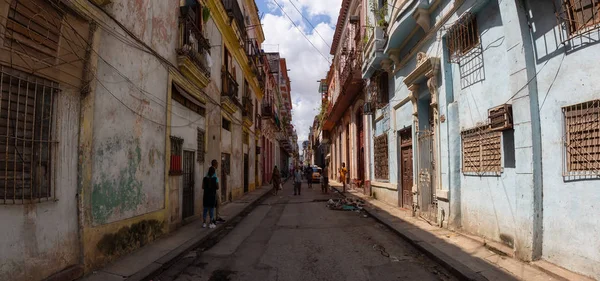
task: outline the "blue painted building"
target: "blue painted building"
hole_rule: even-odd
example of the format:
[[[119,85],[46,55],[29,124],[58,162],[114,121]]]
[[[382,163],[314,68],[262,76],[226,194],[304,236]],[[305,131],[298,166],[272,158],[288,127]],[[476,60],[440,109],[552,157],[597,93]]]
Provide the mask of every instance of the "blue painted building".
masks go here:
[[[595,1],[552,1],[530,0],[495,1],[473,0],[398,0],[394,1],[371,1],[363,6],[373,27],[366,32],[363,77],[366,81],[365,111],[369,125],[366,140],[371,151],[368,168],[372,195],[378,199],[406,208],[436,224],[501,242],[513,249],[515,256],[526,261],[542,259],[595,278],[600,278],[600,220],[594,208],[600,200],[600,152],[600,63],[600,5]]]

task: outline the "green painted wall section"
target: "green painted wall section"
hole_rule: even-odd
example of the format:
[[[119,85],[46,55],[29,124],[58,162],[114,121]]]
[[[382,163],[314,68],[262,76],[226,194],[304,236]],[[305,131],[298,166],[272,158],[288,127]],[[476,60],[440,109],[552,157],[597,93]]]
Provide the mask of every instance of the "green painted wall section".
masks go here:
[[[142,159],[141,154],[141,150],[139,144],[139,140],[128,141],[127,163],[126,167],[120,169],[118,177],[112,177],[103,170],[98,179],[94,184],[92,195],[92,217],[94,222],[100,224],[106,223],[112,214],[134,210],[144,201],[144,195],[142,191],[142,182],[135,176],[138,170]],[[117,153],[123,149],[122,141],[121,140],[110,141],[96,151],[96,155],[102,158],[98,161],[118,161]]]

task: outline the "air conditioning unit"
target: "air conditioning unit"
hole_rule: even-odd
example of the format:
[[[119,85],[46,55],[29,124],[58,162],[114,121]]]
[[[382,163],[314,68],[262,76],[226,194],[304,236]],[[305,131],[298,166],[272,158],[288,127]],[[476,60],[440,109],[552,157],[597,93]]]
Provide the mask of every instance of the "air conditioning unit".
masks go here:
[[[508,104],[505,104],[492,108],[488,110],[488,117],[491,130],[496,131],[500,131],[512,128],[513,127],[512,114],[512,105]]]
[[[356,15],[352,15],[354,16],[350,16],[349,21],[352,24],[356,24],[360,21],[360,17]]]

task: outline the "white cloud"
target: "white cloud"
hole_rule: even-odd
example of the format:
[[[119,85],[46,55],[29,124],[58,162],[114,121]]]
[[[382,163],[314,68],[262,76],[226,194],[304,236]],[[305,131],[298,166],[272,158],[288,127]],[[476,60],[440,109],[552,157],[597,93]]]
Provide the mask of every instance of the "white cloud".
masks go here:
[[[276,0],[305,34],[315,47],[308,42],[286,16],[281,14],[278,7],[273,4],[268,6],[272,10],[263,17],[263,28],[266,39],[264,43],[266,51],[279,51],[282,57],[286,58],[287,65],[290,70],[289,74],[291,82],[293,113],[292,121],[297,131],[299,138],[299,145],[308,138],[309,128],[312,124],[320,103],[320,98],[317,81],[324,78],[329,68],[329,63],[323,58],[321,54],[330,60],[329,51],[341,2],[341,0]],[[305,12],[305,16],[310,20],[319,34],[315,32],[302,18],[298,12],[290,5],[289,1],[293,1],[297,8]],[[330,17],[326,22],[316,22],[312,19],[317,15]],[[322,36],[327,42],[323,41]]]

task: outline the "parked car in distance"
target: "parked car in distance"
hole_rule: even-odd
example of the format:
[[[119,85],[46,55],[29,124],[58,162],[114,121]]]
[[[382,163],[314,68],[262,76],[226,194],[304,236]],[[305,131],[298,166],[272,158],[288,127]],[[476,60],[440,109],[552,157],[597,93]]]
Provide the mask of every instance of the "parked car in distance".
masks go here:
[[[321,172],[322,174],[322,169],[316,166],[312,167],[313,170],[312,175],[312,182],[320,182]]]

